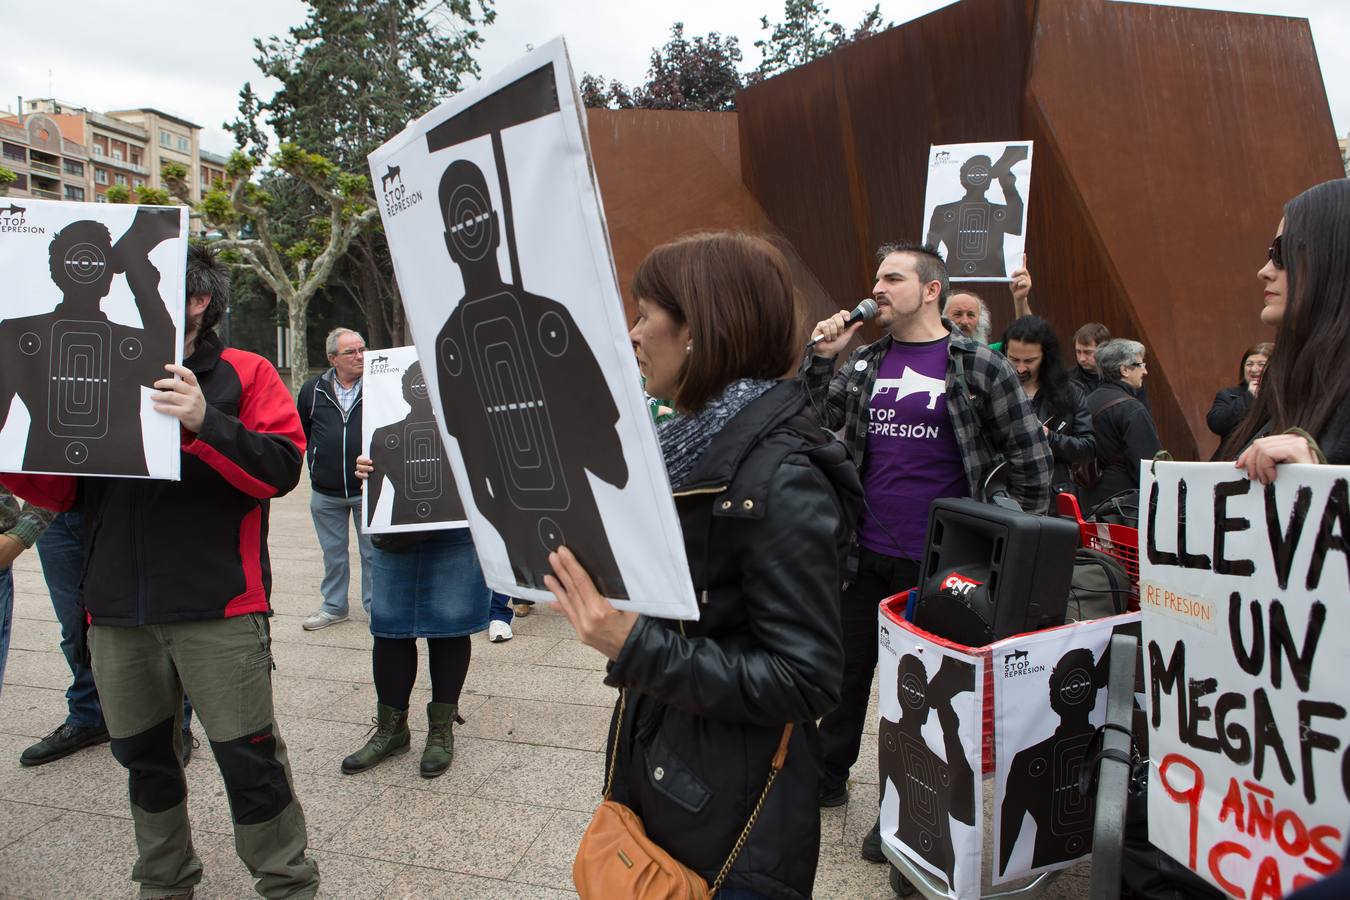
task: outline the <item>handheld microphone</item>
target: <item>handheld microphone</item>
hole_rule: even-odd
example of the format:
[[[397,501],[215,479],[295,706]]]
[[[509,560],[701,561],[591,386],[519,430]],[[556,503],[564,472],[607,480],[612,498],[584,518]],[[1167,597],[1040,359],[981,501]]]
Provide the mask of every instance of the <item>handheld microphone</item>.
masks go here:
[[[850,313],[844,325],[844,330],[861,321],[869,321],[877,315],[879,308],[876,302],[869,297],[861,301]],[[823,340],[823,336],[817,336],[812,338],[808,344],[808,348],[815,346],[819,341]]]

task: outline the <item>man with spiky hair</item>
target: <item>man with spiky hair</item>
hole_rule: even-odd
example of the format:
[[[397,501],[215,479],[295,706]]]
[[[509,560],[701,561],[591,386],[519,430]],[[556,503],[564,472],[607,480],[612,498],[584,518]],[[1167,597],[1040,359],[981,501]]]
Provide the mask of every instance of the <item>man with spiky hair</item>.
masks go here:
[[[228,300],[229,273],[205,246],[192,246],[188,252],[183,365],[164,364],[165,376],[154,382],[153,409],[180,421],[181,481],[29,475],[0,475],[2,483],[29,501],[56,510],[66,510],[81,498],[85,576],[81,595],[89,624],[87,643],[114,757],[128,769],[130,804],[139,855],[131,874],[143,897],[190,897],[203,872],[190,837],[186,784],[180,758],[182,695],[187,690],[221,771],[234,823],[236,849],[266,898],[313,898],[319,882],[317,865],[306,856],[307,836],[303,812],[292,792],[287,754],[273,715],[269,621],[271,576],[266,542],[269,500],[294,489],[300,475],[305,438],[294,403],[274,367],[258,355],[226,347],[213,330]]]
[[[933,245],[903,242],[881,246],[872,298],[879,308],[876,321],[886,331],[880,339],[854,351],[836,372],[834,363],[863,323],[849,324],[846,310],[816,324],[816,340],[801,369],[801,377],[825,428],[840,430],[860,471],[866,503],[858,522],[841,599],[841,620],[845,646],[844,678],[839,706],[822,718],[820,725],[820,805],[837,806],[848,802],[847,777],[858,756],[877,656],[877,607],[880,600],[916,585],[925,548],[929,507],[936,498],[980,496],[1001,465],[1007,468],[1008,493],[1028,512],[1044,514],[1050,503],[1051,450],[1012,367],[1003,355],[973,340],[942,314],[951,289],[947,268]],[[883,861],[879,828],[874,828],[862,845],[864,859]]]

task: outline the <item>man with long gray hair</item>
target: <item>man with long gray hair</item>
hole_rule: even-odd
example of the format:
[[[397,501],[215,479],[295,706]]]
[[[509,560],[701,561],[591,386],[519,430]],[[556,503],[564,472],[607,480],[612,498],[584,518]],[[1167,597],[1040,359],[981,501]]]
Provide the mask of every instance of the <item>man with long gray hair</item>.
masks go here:
[[[306,630],[317,630],[348,619],[349,563],[348,519],[354,524],[361,558],[361,598],[368,617],[371,603],[371,538],[363,531],[361,512],[361,485],[355,474],[355,462],[362,449],[361,405],[365,342],[359,333],[339,326],[327,334],[325,348],[330,367],[326,372],[307,381],[298,393],[297,406],[307,440],[307,461],[311,479],[311,514],[323,554],[325,573],[321,584],[322,606],[301,625]]]

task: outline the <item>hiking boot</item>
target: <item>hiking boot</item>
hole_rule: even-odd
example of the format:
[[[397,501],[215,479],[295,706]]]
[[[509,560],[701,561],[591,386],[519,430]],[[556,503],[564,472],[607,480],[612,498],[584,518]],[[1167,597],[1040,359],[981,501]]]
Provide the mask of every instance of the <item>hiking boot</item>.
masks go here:
[[[879,828],[879,819],[863,840],[860,850],[860,856],[867,861],[877,863],[883,863],[887,861],[882,849],[882,843]]]
[[[845,805],[848,801],[849,795],[847,783],[836,785],[830,785],[822,782],[818,790],[818,807],[823,808],[833,808]]]
[[[463,724],[464,720],[457,715],[457,704],[431,702],[427,704],[428,732],[426,744],[420,763],[420,774],[425,778],[434,778],[444,773],[450,767],[454,753],[453,724]]]
[[[364,747],[342,760],[341,769],[344,774],[352,774],[369,769],[389,757],[407,752],[410,747],[410,733],[407,722],[408,712],[377,703],[377,716],[372,719],[372,733]]]
[[[60,759],[87,747],[107,742],[111,739],[105,726],[93,727],[84,727],[64,724],[23,751],[20,757],[20,764],[27,767],[42,765]]]

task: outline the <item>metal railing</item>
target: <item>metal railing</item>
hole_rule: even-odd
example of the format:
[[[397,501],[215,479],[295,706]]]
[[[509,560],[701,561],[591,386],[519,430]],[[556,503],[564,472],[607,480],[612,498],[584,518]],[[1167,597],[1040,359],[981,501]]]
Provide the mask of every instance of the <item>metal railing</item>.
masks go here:
[[[58,176],[62,173],[60,167],[43,162],[33,160],[29,160],[29,170],[45,172]]]
[[[43,199],[62,200],[62,195],[56,192],[30,187],[29,192],[32,196]]]

